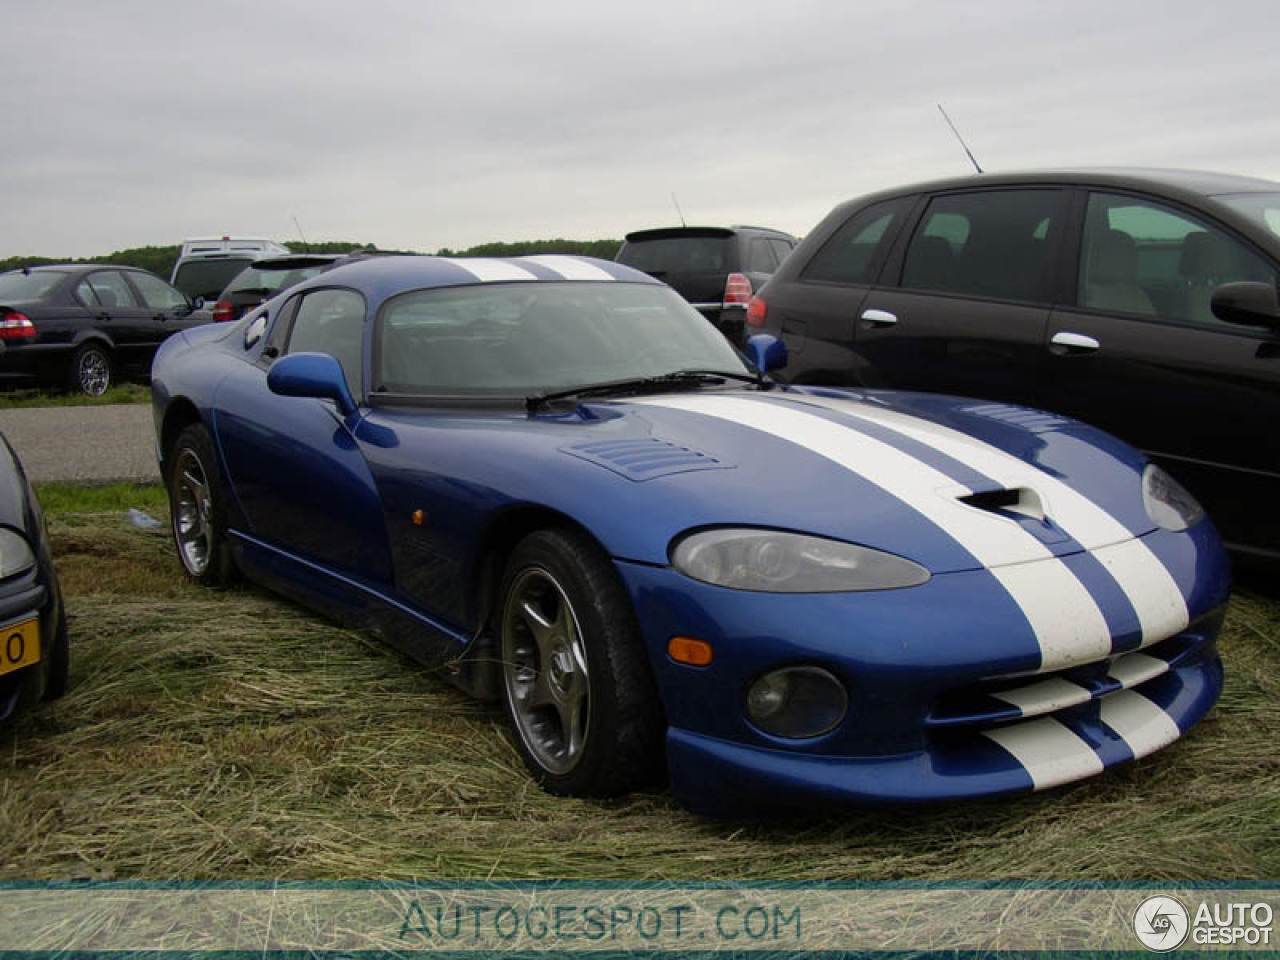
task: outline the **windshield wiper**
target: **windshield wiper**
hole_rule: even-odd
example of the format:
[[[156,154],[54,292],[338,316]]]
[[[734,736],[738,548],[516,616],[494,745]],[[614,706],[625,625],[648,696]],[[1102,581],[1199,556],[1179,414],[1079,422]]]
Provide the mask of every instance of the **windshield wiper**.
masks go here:
[[[538,410],[555,401],[563,399],[638,393],[659,392],[672,389],[691,388],[722,383],[727,379],[734,379],[755,382],[755,377],[743,373],[703,370],[680,370],[672,373],[640,378],[630,378],[580,386],[526,397],[527,408],[531,411]]]

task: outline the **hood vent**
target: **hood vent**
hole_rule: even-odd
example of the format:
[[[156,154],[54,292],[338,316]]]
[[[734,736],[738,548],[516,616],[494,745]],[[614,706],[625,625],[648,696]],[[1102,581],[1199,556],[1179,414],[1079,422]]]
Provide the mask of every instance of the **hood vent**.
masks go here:
[[[1047,521],[1044,505],[1039,495],[1031,488],[1014,488],[979,492],[960,498],[961,502],[985,511],[1000,514],[1015,514],[1043,522]]]
[[[595,442],[561,448],[563,452],[603,467],[630,480],[639,482],[674,474],[702,470],[732,468],[712,456],[672,442],[652,437],[645,438]]]

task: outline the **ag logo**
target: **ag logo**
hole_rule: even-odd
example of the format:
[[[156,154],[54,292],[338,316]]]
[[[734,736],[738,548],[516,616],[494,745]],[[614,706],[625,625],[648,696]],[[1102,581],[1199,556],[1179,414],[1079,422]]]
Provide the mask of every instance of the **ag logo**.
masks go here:
[[[1147,948],[1156,952],[1168,952],[1178,947],[1187,939],[1190,923],[1189,915],[1183,904],[1173,896],[1157,895],[1144,900],[1136,910],[1133,921],[1134,930],[1141,943]]]

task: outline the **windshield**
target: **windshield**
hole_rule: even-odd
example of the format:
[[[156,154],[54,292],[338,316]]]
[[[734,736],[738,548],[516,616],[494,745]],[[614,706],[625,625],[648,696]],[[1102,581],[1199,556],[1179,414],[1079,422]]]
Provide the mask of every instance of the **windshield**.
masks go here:
[[[67,274],[61,271],[43,271],[27,273],[16,271],[0,275],[0,301],[10,301],[14,302],[39,300],[46,296]]]
[[[216,301],[227,284],[251,262],[251,258],[210,258],[190,260],[179,264],[172,284],[190,298],[202,297],[207,301]]]
[[[1220,195],[1215,198],[1225,205],[1247,216],[1280,238],[1280,193],[1245,193],[1243,194]]]
[[[504,394],[524,396],[623,379],[659,376],[686,369],[715,370],[749,375],[752,371],[718,331],[677,294],[665,286],[611,282],[538,282],[438,288],[407,293],[389,301],[380,311],[374,355],[376,389],[394,393],[462,396]]]

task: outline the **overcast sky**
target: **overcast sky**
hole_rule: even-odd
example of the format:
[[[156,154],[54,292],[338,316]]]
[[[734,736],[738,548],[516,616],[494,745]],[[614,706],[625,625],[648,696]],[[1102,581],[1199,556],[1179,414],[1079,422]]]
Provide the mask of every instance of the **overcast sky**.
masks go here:
[[[494,240],[619,237],[629,230],[677,222],[673,192],[690,224],[757,223],[803,234],[840,200],[895,184],[967,172],[968,159],[936,109],[941,101],[985,169],[1129,164],[1212,169],[1280,179],[1279,67],[1276,0],[893,2],[862,0],[684,2],[379,0],[86,2],[0,0],[4,37],[0,69],[0,255],[82,256],[221,233],[299,239],[347,239],[428,252]]]

